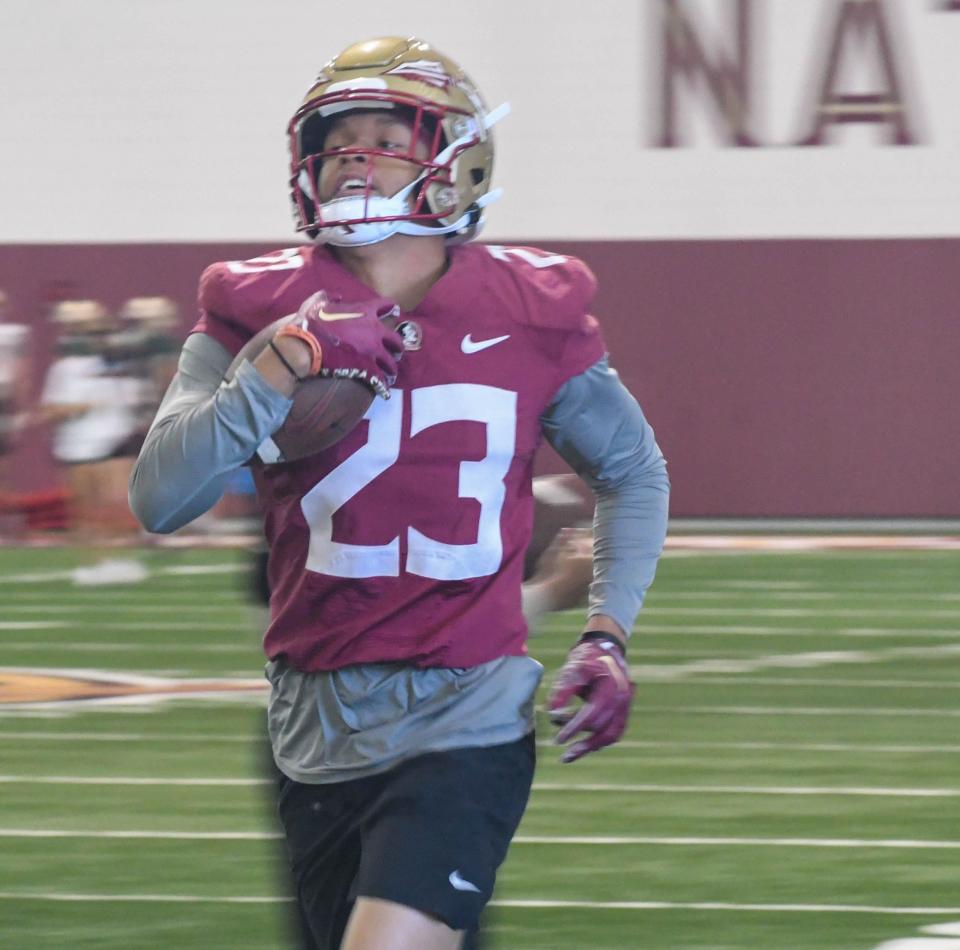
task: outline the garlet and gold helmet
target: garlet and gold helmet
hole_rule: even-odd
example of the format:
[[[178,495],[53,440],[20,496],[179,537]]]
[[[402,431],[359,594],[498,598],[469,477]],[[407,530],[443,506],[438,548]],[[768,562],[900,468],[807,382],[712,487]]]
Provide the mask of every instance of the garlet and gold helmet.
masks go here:
[[[297,227],[319,242],[351,247],[376,243],[398,233],[418,235],[449,235],[449,240],[461,242],[474,238],[482,223],[482,208],[500,195],[490,191],[493,156],[492,125],[510,111],[506,104],[489,113],[477,89],[460,67],[419,39],[389,37],[353,44],[324,67],[288,126],[291,161],[290,183]],[[406,160],[422,169],[414,181],[390,197],[373,194],[369,174],[365,191],[320,203],[316,195],[322,162],[333,155],[387,156]],[[370,148],[325,149],[326,135],[334,118],[357,109],[400,110],[412,124],[411,145],[407,153]],[[413,154],[419,140],[429,142],[426,158]]]
[[[159,296],[152,297],[136,297],[128,299],[121,307],[118,314],[121,319],[129,325],[159,331],[168,331],[177,328],[179,324],[178,309],[174,301],[167,297]]]
[[[73,333],[93,333],[106,332],[114,328],[115,324],[114,318],[104,305],[98,301],[89,299],[63,300],[54,306],[50,314],[51,320],[65,331]]]

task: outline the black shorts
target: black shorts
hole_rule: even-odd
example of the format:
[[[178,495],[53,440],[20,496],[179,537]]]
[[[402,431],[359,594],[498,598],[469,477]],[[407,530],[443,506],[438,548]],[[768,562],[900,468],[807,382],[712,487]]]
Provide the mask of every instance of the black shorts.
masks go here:
[[[489,747],[465,748],[420,755],[380,775],[339,783],[308,785],[281,776],[277,808],[285,830],[301,919],[319,950],[335,950],[339,945],[356,897],[371,897],[400,903],[436,917],[455,930],[475,930],[482,909],[492,896],[496,872],[503,860],[527,804],[535,765],[535,745],[532,733],[517,742]]]

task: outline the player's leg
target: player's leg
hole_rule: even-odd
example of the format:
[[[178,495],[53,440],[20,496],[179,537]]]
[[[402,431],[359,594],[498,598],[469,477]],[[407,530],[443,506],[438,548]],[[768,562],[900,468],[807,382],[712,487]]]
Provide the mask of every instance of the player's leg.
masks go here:
[[[81,546],[92,546],[97,533],[97,515],[100,492],[96,463],[79,462],[68,464],[65,469],[70,493],[70,507],[72,532],[75,543]]]
[[[496,874],[526,806],[533,775],[535,748],[532,734],[514,742],[496,746],[458,749],[426,754],[407,761],[385,775],[383,786],[364,813],[360,869],[353,889],[357,899],[343,950],[410,950],[422,948],[449,950],[461,947],[465,933],[476,931],[481,912],[492,896]]]
[[[342,945],[342,950],[427,950],[457,950],[461,947],[463,933],[450,928],[441,920],[404,905],[375,898],[360,897],[356,902],[348,924]]]
[[[101,523],[105,533],[112,538],[135,539],[139,532],[139,526],[130,510],[127,495],[127,488],[136,456],[119,454],[107,459],[100,465],[103,490],[103,496],[101,500]]]
[[[363,786],[356,782],[328,785],[304,785],[282,777],[279,784],[278,810],[284,829],[294,889],[301,946],[317,950],[338,950],[353,907],[353,887],[360,861],[361,838],[357,829],[351,791],[356,789],[356,797],[363,799]]]

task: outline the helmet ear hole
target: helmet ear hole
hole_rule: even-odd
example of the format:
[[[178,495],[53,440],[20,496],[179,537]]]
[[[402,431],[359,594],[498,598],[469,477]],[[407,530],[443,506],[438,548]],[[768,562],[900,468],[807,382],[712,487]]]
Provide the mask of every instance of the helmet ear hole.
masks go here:
[[[485,177],[485,170],[481,168],[472,168],[470,171],[470,177],[473,185],[478,186],[482,183]]]

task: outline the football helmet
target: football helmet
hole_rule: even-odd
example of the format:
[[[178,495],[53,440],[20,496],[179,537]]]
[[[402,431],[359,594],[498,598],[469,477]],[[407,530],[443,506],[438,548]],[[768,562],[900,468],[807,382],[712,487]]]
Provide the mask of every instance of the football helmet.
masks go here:
[[[106,332],[114,328],[115,322],[111,314],[99,301],[87,299],[59,301],[51,310],[50,317],[53,322],[65,331],[80,333],[93,333]]]
[[[159,296],[153,297],[136,297],[128,299],[121,307],[118,316],[129,325],[160,331],[168,331],[178,327],[179,321],[177,305],[170,298]]]
[[[464,242],[475,236],[483,223],[482,209],[500,195],[490,189],[494,150],[490,128],[510,111],[507,103],[489,112],[475,85],[455,63],[418,38],[387,37],[353,44],[325,66],[289,124],[290,184],[296,227],[318,242],[344,246],[375,244],[397,233],[412,235],[446,235],[449,241]],[[389,197],[373,193],[371,174],[372,163],[367,161],[366,188],[361,192],[321,202],[317,196],[321,164],[335,154],[398,157],[420,168],[415,180]],[[326,149],[326,136],[335,117],[359,109],[400,110],[412,124],[411,144],[406,152],[366,147]],[[418,143],[427,142],[426,156],[414,154]]]

